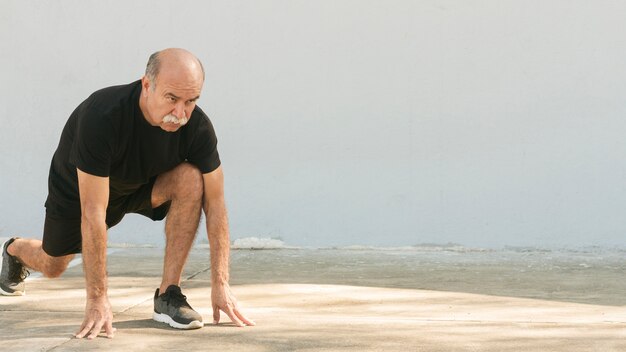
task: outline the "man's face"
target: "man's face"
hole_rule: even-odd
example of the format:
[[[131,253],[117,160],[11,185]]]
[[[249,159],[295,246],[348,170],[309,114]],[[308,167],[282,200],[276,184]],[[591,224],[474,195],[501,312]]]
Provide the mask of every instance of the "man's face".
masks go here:
[[[187,123],[196,104],[197,100],[200,96],[203,81],[185,74],[177,74],[169,70],[163,70],[159,74],[154,82],[149,81],[145,76],[142,82],[142,95],[145,95],[144,115],[150,124],[157,126],[168,132],[174,132]]]

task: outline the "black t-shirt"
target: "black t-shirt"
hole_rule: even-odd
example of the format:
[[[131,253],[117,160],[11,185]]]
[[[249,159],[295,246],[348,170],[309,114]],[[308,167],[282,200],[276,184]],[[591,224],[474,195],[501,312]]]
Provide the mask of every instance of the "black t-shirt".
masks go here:
[[[76,167],[89,174],[109,178],[110,191],[109,202],[131,194],[154,177],[177,166],[182,162],[187,161],[197,166],[202,173],[208,173],[221,166],[217,146],[217,139],[212,124],[204,112],[196,105],[187,124],[181,127],[175,132],[167,132],[156,126],[150,125],[144,117],[139,106],[139,99],[141,91],[141,80],[130,84],[105,88],[94,93],[78,106],[71,115],[63,130],[59,144],[52,160],[49,176],[49,193],[45,204],[47,211],[66,216],[80,216],[80,203]]]

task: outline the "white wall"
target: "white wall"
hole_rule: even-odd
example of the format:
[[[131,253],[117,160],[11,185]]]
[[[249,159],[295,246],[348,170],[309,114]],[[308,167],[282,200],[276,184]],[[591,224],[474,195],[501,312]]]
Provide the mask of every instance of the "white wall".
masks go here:
[[[97,88],[129,82],[140,77],[149,53],[168,46],[186,47],[201,57],[207,70],[207,81],[200,104],[210,115],[217,129],[225,172],[233,238],[252,236],[279,236],[292,245],[327,246],[353,244],[388,245],[455,242],[471,246],[531,245],[540,246],[624,245],[626,199],[626,34],[623,30],[626,3],[617,1],[436,1],[292,1],[34,1],[0,0],[0,235],[41,236],[48,167],[63,124],[76,105]],[[113,242],[162,242],[161,225],[132,216],[110,234]]]

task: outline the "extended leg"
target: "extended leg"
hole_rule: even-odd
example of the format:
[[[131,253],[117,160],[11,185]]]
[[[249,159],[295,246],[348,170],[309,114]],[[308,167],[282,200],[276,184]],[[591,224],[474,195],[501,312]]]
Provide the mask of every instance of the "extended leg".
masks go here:
[[[0,245],[0,295],[19,296],[25,294],[25,287],[24,280],[28,275],[28,268],[42,272],[46,277],[57,277],[61,275],[66,268],[73,255],[69,255],[64,257],[52,257],[48,255],[43,251],[41,241],[34,240],[17,239],[13,238]]]
[[[75,255],[72,254],[59,257],[54,257],[47,254],[42,248],[42,242],[39,240],[17,238],[7,248],[8,254],[15,257],[28,268],[40,272],[45,276],[51,278],[59,277],[66,269],[69,263]]]

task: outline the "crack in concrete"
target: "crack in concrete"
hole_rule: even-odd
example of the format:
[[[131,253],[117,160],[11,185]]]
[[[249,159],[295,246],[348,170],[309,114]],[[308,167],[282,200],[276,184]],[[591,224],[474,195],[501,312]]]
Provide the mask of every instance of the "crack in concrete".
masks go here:
[[[208,271],[210,271],[210,265],[204,269],[198,271],[187,277],[184,281],[186,281],[190,280],[194,278],[198,275],[204,273]]]
[[[73,337],[61,343],[50,348],[45,350],[46,352],[49,351],[53,351],[53,350],[58,348],[65,344],[74,339]]]
[[[120,311],[113,314],[114,318],[122,315],[130,310],[147,302],[154,298],[150,297],[143,300]],[[193,273],[184,279],[183,282],[191,280],[201,274],[210,271],[210,265],[203,269],[197,271]],[[65,341],[49,348],[45,350],[46,352],[55,350],[75,339],[76,338],[72,337]],[[49,311],[52,312],[67,312],[65,311]],[[22,312],[30,312],[32,311],[26,310]],[[74,310],[72,313],[76,313]],[[1,312],[5,310],[0,310]]]

